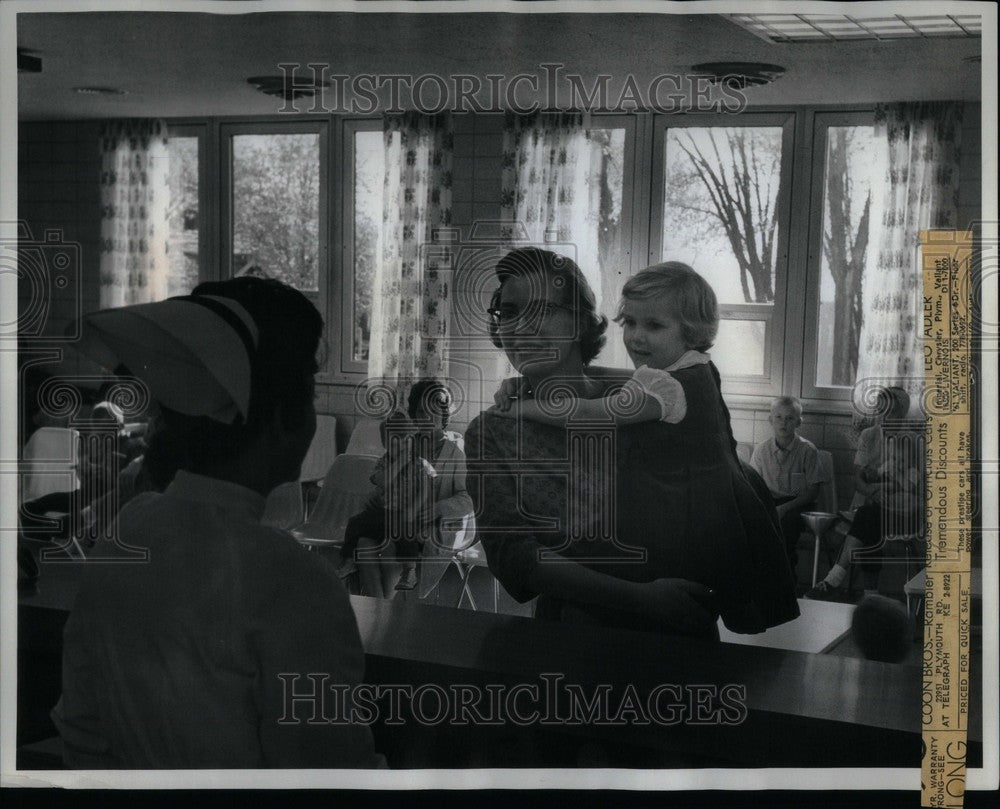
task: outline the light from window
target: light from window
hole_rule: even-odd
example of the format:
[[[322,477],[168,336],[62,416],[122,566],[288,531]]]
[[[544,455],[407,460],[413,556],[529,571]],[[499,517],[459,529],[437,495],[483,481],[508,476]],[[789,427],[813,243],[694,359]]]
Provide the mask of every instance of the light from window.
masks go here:
[[[880,170],[881,159],[871,126],[830,126],[827,131],[823,200],[823,231],[817,328],[817,359],[816,386],[852,386],[855,381],[862,313],[862,279],[868,246],[872,180]]]
[[[233,222],[232,227],[233,275],[258,275],[276,278],[304,292],[317,292],[319,276],[319,244],[320,158],[319,133],[236,135],[232,136],[232,178]]]
[[[599,359],[599,364],[617,367],[627,367],[631,364],[623,343],[621,328],[613,323],[626,274],[622,269],[626,259],[621,250],[622,203],[624,184],[623,176],[626,132],[624,128],[589,129],[591,149],[588,185],[597,199],[591,203],[592,219],[590,226],[597,232],[597,265],[601,288],[597,290],[602,310],[611,323],[606,344]]]
[[[380,253],[379,235],[381,231],[384,170],[383,135],[381,131],[361,131],[355,133],[354,146],[354,222],[353,245],[354,264],[353,296],[354,294],[352,357],[355,361],[367,361],[369,352],[372,305],[373,280]]]
[[[168,259],[169,263],[168,296],[186,295],[199,283],[199,140],[197,136],[171,136],[168,140],[169,167],[168,182],[170,197],[168,211]]]
[[[717,363],[730,374],[745,375],[764,374],[767,347],[767,325],[773,313],[778,247],[778,197],[780,181],[783,131],[781,127],[680,127],[667,129],[665,144],[665,185],[661,259],[687,262],[709,282],[717,295],[723,316],[752,308],[766,319],[724,320],[716,353],[720,356],[738,346],[740,353]]]
[[[710,353],[713,361],[719,369],[720,375],[728,377],[745,376],[761,376],[765,374],[766,320],[720,319],[719,330]]]

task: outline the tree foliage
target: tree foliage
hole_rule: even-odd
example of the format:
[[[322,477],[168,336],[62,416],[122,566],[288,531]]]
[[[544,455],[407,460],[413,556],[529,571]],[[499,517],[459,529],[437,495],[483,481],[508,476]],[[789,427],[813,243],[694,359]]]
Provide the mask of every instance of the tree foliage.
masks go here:
[[[255,266],[265,274],[283,281],[303,291],[312,291],[318,288],[319,250],[319,159],[318,136],[313,134],[238,136],[234,138],[233,157],[233,253],[243,259],[245,267]]]

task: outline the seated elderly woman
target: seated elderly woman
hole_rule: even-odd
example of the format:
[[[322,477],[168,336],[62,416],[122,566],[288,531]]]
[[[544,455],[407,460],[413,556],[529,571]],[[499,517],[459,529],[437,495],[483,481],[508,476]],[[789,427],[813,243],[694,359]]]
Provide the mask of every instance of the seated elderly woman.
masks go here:
[[[274,280],[240,278],[199,285],[191,296],[95,313],[85,318],[84,335],[90,349],[109,368],[122,363],[145,382],[160,407],[161,424],[146,459],[167,465],[156,477],[169,482],[164,491],[139,494],[119,513],[119,541],[146,554],[146,561],[88,566],[64,633],[62,696],[52,715],[63,741],[65,762],[72,768],[138,768],[367,767],[380,765],[367,725],[286,722],[288,675],[326,674],[329,684],[348,688],[362,681],[364,661],[357,625],[344,589],[328,562],[302,548],[289,533],[260,524],[267,494],[283,482],[296,480],[315,429],[314,377],[322,320],[303,294]]]
[[[606,321],[596,313],[594,296],[576,263],[550,252],[531,248],[511,251],[495,268],[500,284],[491,304],[492,337],[523,376],[516,395],[533,399],[529,420],[514,420],[490,409],[475,419],[466,434],[470,493],[477,506],[476,519],[491,569],[513,598],[524,602],[538,595],[536,616],[717,639],[716,620],[720,612],[730,630],[756,633],[798,615],[791,576],[782,548],[773,507],[760,498],[761,484],[739,464],[716,371],[705,353],[679,334],[669,340],[671,362],[658,363],[656,352],[643,354],[646,370],[626,383],[623,394],[605,399],[624,379],[590,376],[586,368],[603,346]],[[675,307],[674,294],[700,298],[693,307],[709,320],[715,318],[714,293],[687,265],[661,265],[646,272],[638,308],[652,315],[659,306]],[[670,376],[672,396],[688,396],[688,405],[676,411],[634,387],[649,376]],[[561,409],[580,409],[586,421],[553,416]],[[634,419],[612,413],[635,398]],[[623,304],[627,333],[634,325]]]

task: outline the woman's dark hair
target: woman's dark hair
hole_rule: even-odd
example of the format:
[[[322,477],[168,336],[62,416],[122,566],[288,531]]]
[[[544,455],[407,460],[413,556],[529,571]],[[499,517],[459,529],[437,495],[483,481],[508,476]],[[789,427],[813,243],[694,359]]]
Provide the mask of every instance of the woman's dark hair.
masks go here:
[[[515,277],[532,279],[539,282],[539,289],[545,289],[545,282],[550,281],[556,286],[561,286],[565,293],[566,302],[573,307],[576,324],[575,335],[584,365],[589,364],[600,352],[606,341],[607,318],[597,312],[595,295],[579,266],[569,258],[553,252],[531,247],[512,250],[499,261],[495,269],[500,285],[492,296],[490,308],[499,307],[501,289],[508,278]],[[491,322],[489,326],[489,333],[492,343],[498,348],[503,348],[496,326]]]
[[[188,416],[160,406],[159,428],[152,437],[144,461],[147,473],[158,489],[166,486],[180,467],[197,472],[234,458],[269,424],[280,409],[284,425],[291,429],[308,414],[314,392],[313,383],[323,323],[317,310],[302,293],[274,279],[240,277],[224,281],[202,283],[194,289],[192,296],[209,295],[228,298],[241,304],[254,321],[258,334],[257,345],[251,357],[251,391],[247,417],[228,425],[204,416]]]
[[[415,420],[418,409],[422,409],[426,413],[432,413],[435,409],[443,415],[443,427],[447,427],[449,415],[447,404],[451,397],[450,389],[439,379],[424,379],[415,382],[408,393],[407,411],[410,418]]]

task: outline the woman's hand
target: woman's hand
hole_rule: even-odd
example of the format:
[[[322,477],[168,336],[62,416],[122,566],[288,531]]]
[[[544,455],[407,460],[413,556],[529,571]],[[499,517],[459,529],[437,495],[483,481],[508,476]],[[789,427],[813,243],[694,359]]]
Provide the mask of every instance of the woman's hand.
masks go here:
[[[524,382],[523,377],[511,377],[503,380],[499,388],[494,396],[494,402],[496,407],[499,412],[504,413],[509,410],[514,403],[520,398],[522,386]]]
[[[666,628],[678,630],[687,634],[699,634],[707,632],[716,622],[718,616],[714,604],[714,593],[706,586],[692,581],[676,578],[662,578],[646,583],[638,583],[636,611],[652,619]]]
[[[521,409],[523,404],[519,399],[507,400],[505,407],[497,404],[491,409],[497,416],[508,419],[518,419],[521,415]]]

